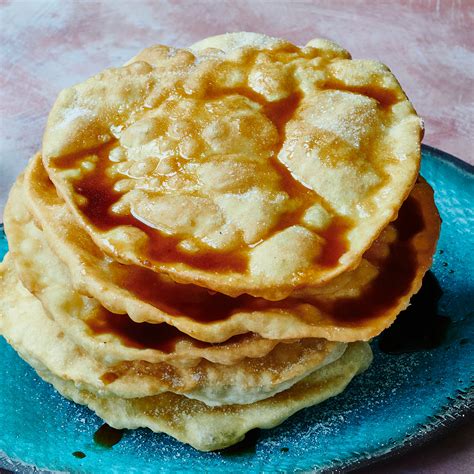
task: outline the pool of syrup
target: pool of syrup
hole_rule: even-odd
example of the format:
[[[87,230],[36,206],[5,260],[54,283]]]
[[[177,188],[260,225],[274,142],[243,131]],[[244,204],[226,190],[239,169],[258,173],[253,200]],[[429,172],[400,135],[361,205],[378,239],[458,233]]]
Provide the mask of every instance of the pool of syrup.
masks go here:
[[[103,424],[93,435],[94,442],[98,445],[105,448],[110,448],[117,444],[122,438],[125,430],[119,430],[111,427],[107,424]]]
[[[442,294],[442,290],[434,274],[430,271],[425,275],[420,291],[412,297],[409,307],[400,313],[393,325],[382,333],[378,340],[379,347],[383,352],[391,354],[399,354],[433,349],[440,346],[444,341],[451,321],[449,317],[439,314],[438,305]]]

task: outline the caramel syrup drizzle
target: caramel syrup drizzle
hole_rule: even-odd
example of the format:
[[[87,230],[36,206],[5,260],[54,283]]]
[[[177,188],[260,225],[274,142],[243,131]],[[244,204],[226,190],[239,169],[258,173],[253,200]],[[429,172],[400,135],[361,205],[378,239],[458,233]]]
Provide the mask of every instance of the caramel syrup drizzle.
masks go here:
[[[111,206],[119,200],[122,194],[113,189],[114,180],[107,175],[107,170],[111,163],[108,159],[108,153],[114,144],[109,144],[89,153],[97,153],[99,159],[94,172],[86,174],[73,184],[75,192],[86,198],[87,204],[80,209],[91,224],[102,231],[107,231],[121,225],[139,228],[149,237],[146,253],[143,263],[147,265],[151,261],[167,263],[182,263],[198,269],[222,273],[231,272],[245,273],[248,266],[248,250],[247,246],[227,252],[223,251],[202,250],[195,254],[185,252],[179,248],[180,238],[166,235],[150,227],[132,215],[118,215],[111,212]],[[273,232],[278,232],[290,226],[299,224],[304,213],[317,196],[312,190],[306,187],[293,177],[285,165],[278,160],[278,153],[285,140],[285,126],[295,113],[301,100],[301,94],[298,90],[280,101],[269,102],[262,96],[248,87],[242,87],[219,89],[211,85],[204,98],[210,100],[226,95],[235,94],[243,96],[261,105],[263,113],[270,119],[277,129],[279,136],[279,140],[269,161],[281,178],[281,184],[285,192],[302,204],[296,210],[283,215]],[[330,267],[335,265],[348,248],[346,236],[351,226],[349,221],[341,217],[335,217],[330,225],[322,234],[326,242],[318,259],[315,263],[324,267]],[[56,160],[54,166],[58,169],[69,169],[84,157],[84,152]],[[309,56],[292,45],[285,45],[279,49],[267,51],[279,61],[286,54],[298,52],[305,57]],[[250,54],[248,61],[254,60]]]
[[[190,285],[182,285],[161,280],[149,270],[132,267],[137,273],[124,280],[123,287],[143,300],[174,316],[190,318],[198,322],[208,324],[225,320],[238,312],[271,310],[294,311],[298,304],[311,303],[322,310],[339,325],[351,327],[365,325],[368,321],[383,316],[384,312],[408,294],[417,270],[417,254],[412,241],[424,228],[424,219],[418,202],[410,196],[401,207],[398,218],[393,224],[397,231],[398,238],[389,245],[390,253],[386,260],[381,264],[380,272],[358,297],[340,298],[335,302],[324,301],[317,298],[312,300],[290,297],[281,301],[270,301],[245,295],[234,298],[219,293],[211,294],[200,288]],[[166,324],[135,323],[125,315],[117,315],[105,311],[88,322],[91,331],[96,334],[106,334],[111,333],[119,336],[126,345],[139,348],[150,347],[166,352],[171,352],[177,339],[184,337],[198,344],[206,344],[185,335],[175,328]]]
[[[397,232],[397,238],[390,246],[390,254],[381,266],[380,272],[377,276],[357,298],[342,298],[333,303],[327,303],[317,302],[319,306],[329,314],[336,322],[351,326],[365,325],[370,320],[383,316],[384,312],[395,304],[408,294],[416,274],[418,266],[416,249],[413,244],[413,239],[425,228],[425,223],[419,202],[414,198],[409,196],[401,207],[397,218],[392,224]]]
[[[178,342],[187,342],[196,348],[205,348],[220,347],[221,345],[236,344],[242,341],[249,334],[236,335],[222,343],[209,343],[198,340],[180,331],[175,327],[165,323],[154,324],[145,322],[137,323],[130,319],[128,315],[112,313],[104,308],[100,308],[93,316],[85,321],[90,334],[95,336],[106,335],[114,335],[127,347],[139,349],[153,349],[168,354],[174,351]],[[108,373],[105,382],[110,383],[117,379],[113,375]]]
[[[140,228],[149,238],[147,258],[160,262],[181,262],[196,268],[222,272],[245,272],[249,260],[244,248],[230,252],[205,251],[193,256],[180,250],[178,238],[164,235],[130,215],[115,215],[110,212],[110,207],[120,199],[122,194],[113,190],[114,180],[107,175],[109,164],[108,153],[113,144],[102,147],[96,151],[99,157],[97,168],[74,183],[75,192],[87,198],[87,203],[81,210],[90,222],[100,230],[106,231],[123,224]],[[358,298],[343,298],[332,304],[315,299],[314,303],[340,324],[352,326],[365,324],[369,320],[380,316],[386,308],[408,293],[417,269],[416,252],[412,245],[413,237],[423,229],[423,217],[417,201],[409,197],[400,210],[398,219],[394,224],[398,232],[398,239],[390,245],[390,255],[383,265],[381,272]],[[191,285],[181,285],[166,281],[147,269],[131,266],[130,271],[123,281],[123,287],[141,299],[175,316],[186,316],[200,322],[208,323],[225,320],[237,312],[270,309],[279,310],[294,309],[296,304],[308,302],[290,297],[283,301],[273,302],[244,295],[234,298],[221,294],[211,294]],[[104,309],[86,322],[92,334],[114,334],[127,346],[141,349],[150,348],[169,353],[174,350],[178,341],[186,339],[199,347],[208,347],[216,345],[202,342],[186,335],[168,324],[135,323],[126,315],[113,314]],[[278,160],[278,153],[285,140],[285,126],[294,115],[300,103],[301,95],[298,91],[279,101],[267,102],[264,97],[247,87],[228,89],[209,89],[206,99],[212,99],[223,95],[238,94],[260,104],[265,115],[274,123],[279,135],[279,141],[269,161],[281,178],[282,189],[292,198],[297,198],[303,203],[313,202],[316,194],[294,178],[284,164]],[[336,216],[328,228],[319,234],[327,241],[316,263],[321,266],[333,267],[348,248],[346,236],[351,227],[350,222],[342,217]],[[368,95],[379,101],[381,107],[388,107],[400,100],[396,94],[383,88],[350,88],[332,79],[326,84],[326,88],[335,88]],[[308,206],[301,205],[297,210],[284,215],[275,229],[274,233],[299,223]],[[66,156],[54,164],[59,169],[69,169],[83,158],[83,154]],[[296,53],[299,48],[287,46],[281,53]],[[112,383],[117,376],[106,374],[104,383]]]

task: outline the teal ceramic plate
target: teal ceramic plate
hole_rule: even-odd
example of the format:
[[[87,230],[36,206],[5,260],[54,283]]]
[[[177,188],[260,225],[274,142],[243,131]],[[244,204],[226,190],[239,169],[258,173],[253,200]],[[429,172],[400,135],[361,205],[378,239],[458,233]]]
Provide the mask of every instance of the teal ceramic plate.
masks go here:
[[[422,173],[435,189],[435,196],[443,221],[442,231],[431,275],[426,278],[422,295],[396,325],[372,343],[375,357],[371,368],[353,381],[343,394],[297,414],[275,429],[251,434],[244,448],[222,453],[201,453],[166,436],[141,429],[127,432],[119,443],[108,449],[93,444],[93,433],[103,424],[91,411],[64,399],[38,377],[0,337],[0,467],[32,472],[34,466],[44,469],[86,473],[227,472],[268,472],[301,470],[346,471],[400,451],[427,438],[471,411],[473,403],[474,333],[473,301],[474,289],[474,175],[471,167],[444,153],[429,147],[423,147]],[[72,455],[78,450],[86,455],[81,460]],[[3,255],[8,246],[4,240],[0,247]],[[402,353],[386,353],[381,348]]]

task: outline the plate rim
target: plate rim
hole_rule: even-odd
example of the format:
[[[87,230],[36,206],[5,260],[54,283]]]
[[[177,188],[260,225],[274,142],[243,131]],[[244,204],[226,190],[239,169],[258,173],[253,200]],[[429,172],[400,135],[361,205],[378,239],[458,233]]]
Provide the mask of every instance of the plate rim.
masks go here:
[[[340,466],[332,468],[323,469],[320,474],[339,473],[344,474],[395,459],[429,443],[442,438],[454,430],[470,422],[474,422],[474,384],[471,384],[464,393],[459,389],[448,405],[444,405],[438,413],[426,424],[422,424],[414,434],[410,435],[401,443],[397,443],[391,448],[384,448],[369,457],[353,461],[342,462]],[[474,177],[474,166],[449,153],[427,144],[422,144],[420,148],[434,154],[442,160],[458,168]],[[441,422],[435,418],[439,416],[446,417],[447,421]],[[465,397],[465,400],[459,400]]]
[[[421,150],[427,150],[432,153],[436,154],[443,160],[461,169],[469,174],[474,175],[474,165],[467,162],[451,154],[440,149],[427,144],[421,143]]]
[[[420,424],[415,432],[407,437],[401,442],[397,442],[391,447],[389,446],[370,453],[368,457],[363,457],[357,460],[350,458],[337,465],[320,469],[313,467],[304,472],[317,472],[321,474],[327,474],[334,473],[343,474],[356,471],[378,464],[382,465],[384,462],[398,458],[433,441],[438,440],[446,436],[455,429],[474,421],[474,382],[465,390],[457,390],[453,397],[448,398],[448,402],[434,415],[429,418],[427,423]],[[422,143],[421,152],[425,150],[447,163],[461,170],[474,178],[474,165],[438,148]],[[39,468],[21,460],[11,458],[0,450],[0,472],[13,472],[8,469],[13,467],[8,463],[14,464],[14,467],[22,467],[25,473],[34,472],[50,474],[62,471]],[[0,222],[0,230],[4,228],[3,222]]]
[[[472,384],[464,391],[458,390],[448,403],[444,405],[439,412],[429,418],[429,422],[425,424],[420,424],[417,430],[412,435],[408,435],[401,443],[396,443],[393,447],[381,448],[369,457],[353,461],[342,462],[340,465],[318,471],[313,471],[322,474],[336,473],[341,474],[356,472],[361,469],[371,466],[378,465],[382,466],[385,461],[393,460],[406,454],[431,442],[441,439],[457,428],[466,425],[470,422],[474,422],[474,384]]]

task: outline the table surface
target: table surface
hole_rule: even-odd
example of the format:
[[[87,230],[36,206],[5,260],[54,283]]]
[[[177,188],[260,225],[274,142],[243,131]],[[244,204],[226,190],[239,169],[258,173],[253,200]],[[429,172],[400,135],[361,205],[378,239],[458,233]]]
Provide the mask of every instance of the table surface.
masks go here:
[[[155,43],[177,46],[186,46],[204,37],[231,31],[254,31],[285,38],[302,45],[315,36],[334,40],[350,51],[354,58],[371,58],[380,60],[390,67],[425,122],[424,142],[448,152],[474,165],[474,0],[348,1],[175,1],[110,0],[106,1],[16,1],[0,0],[0,85],[0,218],[10,186],[29,158],[39,148],[47,114],[60,90],[82,80],[107,67],[120,65],[143,48]],[[470,472],[474,463],[473,428],[465,426],[453,434],[410,453],[371,469],[372,474],[414,472],[421,473]]]

